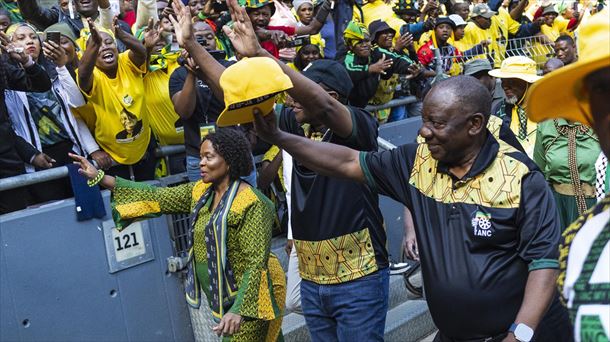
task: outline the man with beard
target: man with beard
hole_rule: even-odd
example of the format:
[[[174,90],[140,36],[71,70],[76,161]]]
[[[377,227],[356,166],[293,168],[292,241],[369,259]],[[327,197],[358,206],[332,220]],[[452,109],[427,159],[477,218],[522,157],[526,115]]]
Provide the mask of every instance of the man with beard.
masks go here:
[[[605,9],[589,18],[579,30],[578,49],[580,56],[579,60],[546,76],[531,88],[531,95],[527,100],[528,113],[534,121],[559,118],[589,124],[598,136],[602,150],[606,156],[610,156],[610,103],[607,98],[610,93],[610,36],[609,10]],[[560,272],[558,286],[574,324],[574,333],[576,341],[608,341],[610,336],[610,328],[607,323],[610,319],[610,248],[610,195],[606,195],[597,206],[586,212],[564,232],[560,248]]]
[[[504,59],[500,68],[489,71],[490,76],[501,79],[502,85],[506,98],[497,107],[492,109],[492,114],[502,118],[505,123],[510,127],[525,150],[528,156],[532,157],[535,144],[537,124],[528,119],[524,101],[530,85],[541,78],[537,74],[536,63],[527,57],[519,56]]]
[[[564,65],[569,65],[577,60],[575,43],[573,38],[568,35],[562,35],[555,40],[554,49],[556,57],[563,62]]]

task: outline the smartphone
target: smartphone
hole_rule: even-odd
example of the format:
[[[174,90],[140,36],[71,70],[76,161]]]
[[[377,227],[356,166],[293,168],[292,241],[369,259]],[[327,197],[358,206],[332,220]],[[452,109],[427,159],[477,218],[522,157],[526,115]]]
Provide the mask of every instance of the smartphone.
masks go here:
[[[46,32],[46,41],[48,41],[56,43],[58,45],[60,45],[60,39],[61,35],[59,31],[50,31]]]
[[[301,36],[296,36],[295,38],[288,42],[286,47],[295,47],[302,46],[310,44],[311,40],[309,35],[305,35]]]

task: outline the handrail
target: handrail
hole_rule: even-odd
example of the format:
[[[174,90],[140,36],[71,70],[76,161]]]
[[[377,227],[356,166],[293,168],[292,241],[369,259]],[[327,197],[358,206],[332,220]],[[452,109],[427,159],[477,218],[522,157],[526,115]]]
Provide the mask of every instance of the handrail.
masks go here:
[[[0,191],[3,191],[50,181],[63,178],[68,176],[68,168],[64,166],[44,170],[0,179]],[[155,157],[160,158],[181,153],[185,151],[184,145],[170,145],[164,146],[155,149]]]
[[[64,166],[44,170],[0,179],[0,191],[4,191],[18,188],[50,181],[63,178],[68,176],[68,168]],[[155,149],[155,158],[161,158],[185,152],[184,145],[166,145]],[[409,97],[392,100],[385,104],[376,106],[367,106],[366,109],[371,111],[395,107],[415,102],[417,99],[410,95]],[[387,150],[391,150],[397,146],[382,138],[378,138],[378,142],[380,149]]]

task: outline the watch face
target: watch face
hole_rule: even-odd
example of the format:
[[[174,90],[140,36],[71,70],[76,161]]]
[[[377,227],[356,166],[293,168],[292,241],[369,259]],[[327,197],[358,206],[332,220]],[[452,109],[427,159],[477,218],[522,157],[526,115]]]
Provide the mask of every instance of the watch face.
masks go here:
[[[526,325],[524,324],[518,324],[514,332],[515,337],[518,341],[525,342],[529,342],[532,338],[534,333],[532,329]]]

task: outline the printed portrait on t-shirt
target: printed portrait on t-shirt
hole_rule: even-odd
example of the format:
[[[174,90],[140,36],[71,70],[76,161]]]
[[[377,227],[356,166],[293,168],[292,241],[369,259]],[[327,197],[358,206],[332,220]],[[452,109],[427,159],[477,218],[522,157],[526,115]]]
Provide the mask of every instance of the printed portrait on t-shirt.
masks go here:
[[[134,141],[140,134],[142,130],[142,120],[138,120],[138,119],[134,114],[130,112],[125,109],[123,109],[119,116],[121,124],[125,129],[116,134],[116,139],[117,143],[128,143]]]

